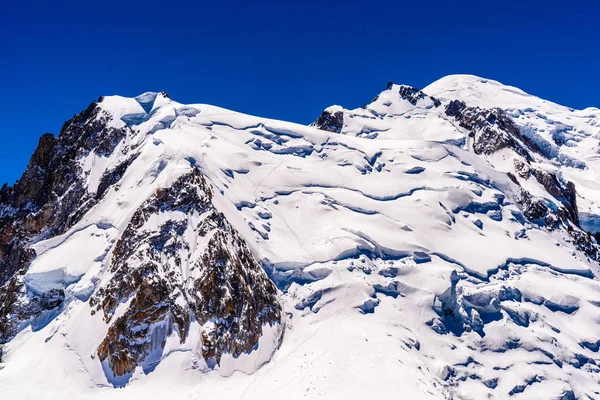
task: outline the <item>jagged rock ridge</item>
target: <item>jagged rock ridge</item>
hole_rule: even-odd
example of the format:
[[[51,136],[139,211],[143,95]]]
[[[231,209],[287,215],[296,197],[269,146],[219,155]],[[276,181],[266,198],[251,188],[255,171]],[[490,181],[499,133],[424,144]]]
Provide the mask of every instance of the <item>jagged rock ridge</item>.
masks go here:
[[[11,339],[21,322],[39,315],[42,311],[56,308],[61,305],[64,294],[61,289],[46,293],[33,294],[28,298],[23,283],[23,277],[31,260],[35,257],[35,253],[29,246],[34,242],[58,235],[69,229],[87,211],[86,200],[89,196],[79,160],[93,152],[103,157],[113,152],[116,146],[130,131],[127,127],[117,129],[107,124],[113,117],[93,102],[87,109],[65,122],[57,138],[50,134],[43,135],[22,177],[11,187],[5,184],[0,191],[0,344]]]

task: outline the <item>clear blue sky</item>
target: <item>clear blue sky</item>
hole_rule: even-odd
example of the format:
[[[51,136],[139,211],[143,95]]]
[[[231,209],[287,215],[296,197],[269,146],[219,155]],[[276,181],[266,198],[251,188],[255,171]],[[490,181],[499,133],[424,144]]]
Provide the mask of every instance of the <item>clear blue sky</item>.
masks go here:
[[[298,2],[202,1],[90,1],[43,3],[36,1],[5,1],[0,12],[0,182],[14,182],[24,170],[40,135],[46,132],[58,133],[62,122],[81,110],[100,95],[115,94],[133,96],[146,91],[167,91],[176,101],[209,103],[247,113],[310,124],[327,105],[338,104],[353,108],[371,100],[390,81],[422,87],[442,76],[455,73],[471,73],[513,85],[546,99],[577,108],[600,105],[600,6],[593,1],[544,2],[510,1],[311,1]]]

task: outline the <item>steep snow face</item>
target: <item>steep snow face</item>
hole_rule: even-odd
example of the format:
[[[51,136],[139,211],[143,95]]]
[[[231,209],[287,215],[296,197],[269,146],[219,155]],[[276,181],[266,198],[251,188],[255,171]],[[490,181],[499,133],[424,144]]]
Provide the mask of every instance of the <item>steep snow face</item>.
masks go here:
[[[127,131],[110,153],[92,151],[77,158],[80,179],[86,182],[79,218],[63,232],[30,240],[31,261],[23,263],[23,301],[36,306],[3,348],[0,390],[15,399],[54,393],[78,398],[185,397],[200,398],[216,394],[223,398],[307,397],[352,398],[396,396],[400,389],[408,398],[594,398],[599,396],[598,367],[600,289],[597,240],[590,234],[598,218],[594,149],[597,145],[594,110],[575,112],[482,78],[463,76],[444,78],[423,90],[392,84],[362,110],[330,106],[311,127],[250,116],[203,104],[182,105],[160,93],[146,93],[135,98],[105,97],[97,106],[111,117],[106,126]],[[531,129],[548,129],[549,120],[572,121],[585,137],[574,147],[553,141],[551,154]],[[1,197],[3,215],[12,215],[15,206]],[[15,384],[35,376],[37,386]],[[523,97],[526,108],[509,96]]]

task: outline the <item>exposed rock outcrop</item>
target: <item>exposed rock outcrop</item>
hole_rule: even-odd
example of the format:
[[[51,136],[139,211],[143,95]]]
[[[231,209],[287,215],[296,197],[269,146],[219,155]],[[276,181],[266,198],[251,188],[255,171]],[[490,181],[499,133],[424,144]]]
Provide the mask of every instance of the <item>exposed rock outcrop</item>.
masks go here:
[[[429,96],[422,91],[416,88],[410,86],[404,85],[399,85],[399,96],[403,99],[409,101],[412,105],[416,106],[418,100],[428,97],[431,99],[435,107],[441,106],[441,102],[437,99],[431,96]]]
[[[469,107],[465,102],[458,100],[452,100],[446,105],[445,113],[456,120],[462,128],[466,130],[469,137],[472,138],[472,145],[473,151],[477,154],[490,155],[506,148],[513,149],[515,152],[530,162],[533,158],[530,151],[539,151],[536,144],[529,141],[526,137],[522,135],[519,129],[508,115],[501,108],[485,109],[478,107]]]
[[[555,174],[538,168],[533,167],[517,159],[514,159],[514,170],[522,179],[528,179],[532,176],[542,185],[547,192],[564,206],[565,217],[572,222],[575,226],[579,227],[579,217],[578,213],[575,187],[574,183],[569,181],[565,183],[561,182]]]
[[[257,344],[265,324],[278,324],[281,318],[281,309],[276,296],[276,289],[239,234],[212,205],[212,193],[203,175],[196,169],[177,180],[171,187],[159,190],[138,209],[115,247],[110,268],[113,278],[89,300],[94,312],[101,311],[106,322],[113,322],[98,349],[99,358],[106,361],[116,375],[127,374],[143,363],[151,352],[161,349],[168,335],[176,330],[182,344],[188,339],[191,323],[201,325],[201,338],[190,338],[202,344],[201,356],[218,364],[222,355],[226,353],[236,356],[253,349]],[[114,320],[115,309],[129,298],[133,298],[124,313]],[[163,221],[155,225],[149,221]]]
[[[344,119],[343,111],[339,110],[333,110],[325,109],[316,121],[310,125],[322,130],[338,133],[341,133],[343,127]]]
[[[0,343],[10,339],[15,334],[20,323],[36,316],[45,310],[56,308],[62,301],[44,301],[46,294],[37,294],[29,299],[23,284],[23,276],[35,253],[30,247],[31,243],[63,233],[75,223],[85,213],[77,212],[90,195],[87,190],[79,161],[92,152],[100,156],[109,156],[117,145],[128,133],[128,129],[113,128],[109,123],[113,118],[94,101],[87,109],[65,122],[57,138],[50,133],[42,136],[25,172],[12,188],[5,184],[0,191]],[[52,299],[57,299],[61,296],[51,294]]]

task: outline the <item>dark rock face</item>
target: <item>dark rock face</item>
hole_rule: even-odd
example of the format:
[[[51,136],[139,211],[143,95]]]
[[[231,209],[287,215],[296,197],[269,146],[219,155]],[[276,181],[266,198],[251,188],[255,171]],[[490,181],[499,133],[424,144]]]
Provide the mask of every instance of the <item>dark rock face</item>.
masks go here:
[[[572,182],[569,182],[564,186],[560,183],[555,174],[537,169],[532,169],[532,174],[539,183],[543,185],[547,192],[560,201],[565,207],[568,219],[572,221],[575,225],[579,226],[579,218],[577,208],[575,186]]]
[[[30,206],[39,208],[46,203],[50,194],[51,186],[48,181],[49,175],[49,168],[52,161],[54,151],[57,144],[57,140],[52,134],[46,133],[40,139],[38,145],[31,158],[28,168],[20,180],[15,185],[13,193],[16,195],[14,201],[16,207],[23,207],[27,203],[31,203]]]
[[[591,234],[582,230],[578,225],[578,216],[575,201],[575,197],[574,185],[569,181],[563,189],[567,197],[561,206],[557,208],[549,206],[544,200],[537,198],[521,187],[517,196],[516,202],[523,212],[523,214],[527,220],[539,226],[550,230],[561,229],[565,229],[571,238],[570,241],[577,249],[583,252],[591,259],[596,261],[600,261],[600,250],[595,240]]]
[[[276,289],[241,237],[222,215],[212,206],[212,193],[203,175],[196,169],[180,178],[169,188],[157,190],[135,213],[114,249],[110,270],[115,275],[89,300],[94,312],[102,311],[106,323],[113,322],[98,349],[99,358],[106,361],[116,375],[128,374],[143,363],[151,352],[162,349],[169,333],[176,329],[182,344],[188,337],[192,320],[203,326],[200,340],[203,358],[219,363],[222,355],[226,353],[236,356],[249,351],[257,345],[264,324],[277,324],[281,318],[281,308],[276,297]],[[123,315],[113,321],[113,315],[117,307],[128,298],[134,298]],[[180,216],[153,227],[145,224],[153,218],[163,221],[165,214]]]
[[[435,107],[439,107],[442,103],[437,99],[427,95],[419,89],[410,86],[402,85],[399,88],[399,96],[403,99],[409,101],[413,105],[417,104],[418,100],[423,99],[429,96],[433,102]],[[389,83],[387,88],[390,88]]]
[[[572,222],[575,226],[580,227],[576,196],[576,191],[574,183],[570,182],[563,183],[557,178],[556,174],[536,168],[517,159],[513,159],[516,174],[525,180],[532,176],[541,184],[548,193],[562,204],[564,208],[563,212],[566,219]]]
[[[341,133],[343,126],[343,111],[338,111],[333,113],[329,111],[325,110],[319,117],[316,121],[310,125],[319,129],[331,132]]]
[[[54,308],[63,301],[45,301],[45,294],[29,299],[23,286],[23,276],[35,254],[29,247],[34,242],[63,233],[77,221],[77,211],[89,196],[79,162],[81,158],[93,152],[101,156],[109,156],[116,146],[129,132],[125,129],[117,129],[109,126],[111,116],[102,110],[94,101],[88,108],[65,123],[57,139],[49,133],[42,136],[25,172],[12,188],[5,184],[0,191],[0,343],[7,341],[14,335],[20,322],[36,316],[44,310]],[[59,298],[53,293],[52,298]]]
[[[463,128],[467,130],[469,137],[473,138],[473,151],[477,154],[490,155],[505,148],[510,148],[530,162],[533,159],[529,151],[541,152],[537,145],[525,137],[507,114],[503,110],[498,108],[490,109],[485,109],[477,107],[468,107],[463,101],[457,100],[452,100],[446,107],[445,111],[446,115],[454,118],[459,124]]]
[[[105,172],[101,178],[100,182],[97,189],[95,199],[101,199],[105,193],[108,188],[114,185],[121,180],[127,169],[131,164],[135,160],[139,154],[136,153],[129,157],[112,169]]]

